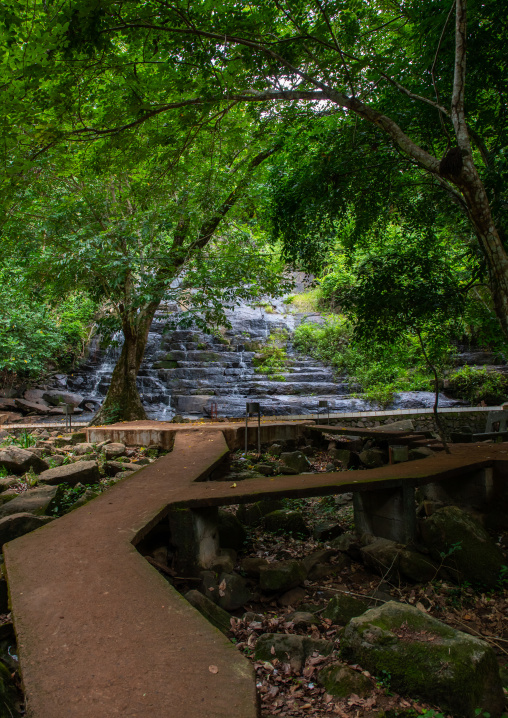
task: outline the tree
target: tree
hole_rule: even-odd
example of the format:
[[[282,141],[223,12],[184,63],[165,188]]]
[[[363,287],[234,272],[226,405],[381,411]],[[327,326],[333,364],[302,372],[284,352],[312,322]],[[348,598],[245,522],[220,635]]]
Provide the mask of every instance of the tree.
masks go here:
[[[388,137],[393,149],[427,174],[446,196],[465,213],[486,261],[497,315],[504,332],[508,334],[508,258],[504,245],[506,219],[505,198],[507,108],[502,5],[498,2],[486,4],[470,0],[470,21],[466,22],[466,1],[393,4],[340,2],[336,0],[262,0],[255,4],[235,0],[164,3],[108,0],[100,3],[64,3],[59,14],[61,49],[52,58],[73,56],[54,83],[61,91],[77,87],[66,101],[67,126],[59,120],[47,134],[53,138],[64,131],[79,139],[129,133],[145,121],[174,111],[195,113],[197,108],[218,105],[226,112],[238,103],[259,103],[268,112],[268,103],[318,102],[315,111],[340,112]],[[50,31],[55,20],[48,15],[44,25]],[[467,42],[470,46],[466,73]]]
[[[354,337],[359,343],[380,342],[388,346],[396,344],[403,332],[410,332],[417,337],[426,363],[434,376],[435,399],[433,408],[435,421],[446,448],[446,434],[438,414],[439,386],[439,368],[447,358],[454,320],[460,316],[464,308],[464,295],[459,278],[445,259],[431,236],[415,238],[406,235],[404,241],[373,254],[367,255],[355,269],[355,283],[350,287],[343,287],[338,298],[346,315],[354,321]]]
[[[77,286],[85,290],[107,309],[101,326],[121,330],[124,337],[121,354],[113,372],[110,389],[95,423],[116,419],[129,420],[147,418],[136,385],[136,378],[142,361],[151,322],[162,299],[175,299],[195,317],[198,310],[203,321],[216,323],[224,320],[224,310],[243,298],[285,290],[279,267],[265,260],[250,232],[233,223],[241,221],[239,213],[226,222],[233,209],[238,209],[258,167],[277,149],[270,137],[252,136],[243,125],[243,131],[233,132],[212,153],[215,162],[210,162],[210,144],[218,141],[212,126],[208,137],[202,132],[199,142],[179,144],[175,149],[178,159],[169,170],[160,164],[160,156],[141,162],[139,156],[123,155],[124,170],[113,164],[114,172],[101,175],[88,157],[93,172],[82,166],[83,154],[77,150],[75,159],[69,152],[67,173],[45,159],[36,177],[18,197],[9,222],[4,225],[4,238],[14,246],[37,250],[33,271],[64,293]],[[101,155],[96,162],[105,162]]]

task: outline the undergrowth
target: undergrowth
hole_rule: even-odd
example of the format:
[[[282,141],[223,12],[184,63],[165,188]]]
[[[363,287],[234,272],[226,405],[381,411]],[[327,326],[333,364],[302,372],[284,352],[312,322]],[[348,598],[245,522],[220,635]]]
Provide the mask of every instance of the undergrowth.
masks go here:
[[[324,324],[304,323],[297,327],[294,334],[293,343],[296,349],[326,363],[331,364],[338,372],[347,374],[351,389],[362,393],[357,395],[374,404],[385,406],[391,402],[395,392],[406,391],[432,391],[432,379],[423,358],[416,338],[407,333],[403,335],[396,346],[389,348],[371,342],[369,346],[365,347],[352,343],[353,326],[344,317],[333,314],[328,316]]]
[[[288,359],[286,349],[288,337],[287,331],[281,329],[272,333],[267,341],[253,359],[253,364],[258,372],[268,375],[271,380],[278,381],[285,381],[285,377],[280,373],[287,370],[286,367]]]
[[[449,377],[448,382],[448,391],[455,397],[466,400],[473,405],[479,405],[482,401],[489,405],[498,405],[503,403],[508,397],[508,379],[504,375],[494,372],[490,372],[484,367],[472,367],[466,365]]]

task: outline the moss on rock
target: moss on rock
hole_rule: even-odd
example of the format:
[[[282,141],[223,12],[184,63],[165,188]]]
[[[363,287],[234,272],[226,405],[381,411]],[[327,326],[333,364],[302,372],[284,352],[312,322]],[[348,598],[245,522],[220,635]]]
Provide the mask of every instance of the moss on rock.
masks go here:
[[[361,616],[352,619],[346,627],[341,643],[341,654],[344,658],[353,660],[374,674],[382,670],[391,675],[391,688],[404,695],[433,702],[454,715],[473,718],[476,709],[489,712],[493,718],[501,715],[504,705],[504,698],[499,675],[499,668],[494,652],[488,644],[474,637],[455,630],[411,606],[390,602],[381,607],[369,610]]]

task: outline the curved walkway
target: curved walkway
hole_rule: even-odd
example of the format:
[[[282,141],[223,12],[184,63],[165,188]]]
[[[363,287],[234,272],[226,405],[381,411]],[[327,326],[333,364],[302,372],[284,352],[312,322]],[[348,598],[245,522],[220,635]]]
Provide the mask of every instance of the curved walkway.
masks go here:
[[[258,715],[254,675],[250,664],[225,637],[202,617],[136,550],[135,546],[175,503],[191,508],[254,501],[261,496],[310,496],[385,487],[407,482],[415,486],[488,466],[508,456],[506,445],[461,446],[451,454],[365,472],[348,472],[255,479],[234,484],[202,480],[227,458],[228,448],[221,430],[178,431],[173,452],[119,483],[87,505],[4,546],[12,610],[29,713],[32,718],[227,718],[254,718]]]

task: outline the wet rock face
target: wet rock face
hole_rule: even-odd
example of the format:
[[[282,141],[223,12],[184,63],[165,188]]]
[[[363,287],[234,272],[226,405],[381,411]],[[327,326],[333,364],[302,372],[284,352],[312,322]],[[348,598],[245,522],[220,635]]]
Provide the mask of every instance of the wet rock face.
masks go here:
[[[264,415],[316,414],[320,398],[328,400],[331,411],[368,411],[369,405],[361,399],[351,397],[346,377],[335,377],[331,368],[309,357],[296,354],[288,343],[288,364],[273,377],[262,373],[253,365],[253,358],[273,331],[283,329],[290,335],[301,321],[319,321],[321,317],[287,313],[283,300],[273,300],[275,311],[268,313],[261,307],[241,306],[227,313],[232,327],[217,337],[197,330],[168,330],[168,322],[177,307],[168,307],[169,314],[158,313],[151,326],[144,359],[137,381],[143,403],[151,419],[170,420],[175,413],[195,417],[210,415],[216,403],[218,416],[244,417],[246,401],[259,402]],[[62,377],[67,390],[85,397],[82,405],[87,410],[92,406],[98,407],[107,393],[113,369],[120,353],[120,346],[112,346],[107,351],[100,350],[97,338],[90,348],[89,358],[73,376]],[[430,392],[411,392],[395,396],[393,408],[416,408],[432,406],[434,395]],[[443,397],[440,401],[441,407],[458,404]],[[121,334],[114,338],[121,343]]]

